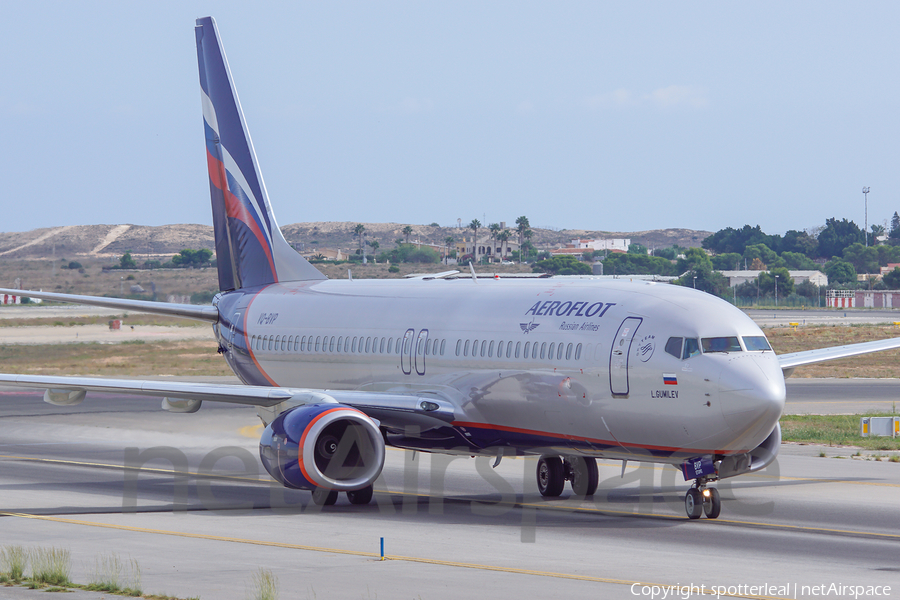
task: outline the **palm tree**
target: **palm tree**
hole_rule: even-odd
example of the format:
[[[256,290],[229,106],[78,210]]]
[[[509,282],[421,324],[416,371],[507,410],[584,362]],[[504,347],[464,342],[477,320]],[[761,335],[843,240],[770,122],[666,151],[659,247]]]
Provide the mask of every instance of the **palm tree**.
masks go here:
[[[455,239],[453,236],[449,236],[444,239],[447,249],[445,257],[445,264],[449,264],[449,260],[450,246],[455,243]]]
[[[477,231],[482,225],[478,219],[474,219],[469,223],[468,228],[473,229],[473,245],[472,262],[477,264]]]
[[[490,232],[491,245],[493,249],[494,244],[494,240],[497,239],[497,235],[498,235],[501,229],[500,225],[497,223],[491,223],[488,227]],[[493,250],[492,253],[493,256]]]
[[[510,230],[506,229],[498,233],[497,237],[501,244],[501,262],[505,254],[504,249],[504,245],[508,251],[508,241],[512,234]]]
[[[409,241],[409,237],[413,232],[413,228],[409,225],[408,225],[403,228],[402,232],[406,238],[406,242],[408,245]]]
[[[365,230],[365,226],[362,224],[357,224],[354,229],[354,234],[358,239],[358,247],[361,254],[362,247],[363,233]]]
[[[516,230],[518,235],[520,248],[522,244],[525,231],[529,229],[530,225],[528,218],[525,216],[520,216],[515,221],[517,226]]]

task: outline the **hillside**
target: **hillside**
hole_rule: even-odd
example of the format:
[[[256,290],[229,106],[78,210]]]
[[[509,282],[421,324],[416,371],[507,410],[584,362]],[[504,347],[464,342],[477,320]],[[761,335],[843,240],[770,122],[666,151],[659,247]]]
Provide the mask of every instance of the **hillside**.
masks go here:
[[[142,258],[153,256],[170,256],[185,248],[214,248],[212,226],[193,224],[177,224],[163,226],[113,225],[70,226],[38,229],[28,232],[0,233],[0,259],[45,258],[70,258],[89,257],[114,259],[127,251]],[[686,247],[698,246],[711,232],[682,229],[672,229],[632,232],[608,232],[571,229],[557,231],[535,228],[532,242],[539,248],[553,248],[561,246],[575,238],[625,237],[651,248],[668,247],[674,244]],[[302,252],[317,249],[351,249],[358,245],[353,232],[357,224],[352,222],[317,222],[293,224],[281,227],[286,239]],[[413,232],[409,239],[442,245],[447,237],[458,239],[472,234],[471,230],[463,228],[412,225]],[[402,231],[406,224],[386,223],[364,223],[367,241],[377,241],[383,249],[392,247],[397,239],[404,238]]]

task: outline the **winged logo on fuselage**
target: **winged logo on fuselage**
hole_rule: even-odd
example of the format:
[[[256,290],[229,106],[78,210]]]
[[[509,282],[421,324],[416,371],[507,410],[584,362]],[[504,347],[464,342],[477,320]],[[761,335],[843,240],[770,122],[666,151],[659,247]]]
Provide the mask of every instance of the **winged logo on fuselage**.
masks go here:
[[[529,323],[520,323],[520,326],[524,334],[527,334],[537,328],[540,324],[536,322],[535,324],[533,320]]]

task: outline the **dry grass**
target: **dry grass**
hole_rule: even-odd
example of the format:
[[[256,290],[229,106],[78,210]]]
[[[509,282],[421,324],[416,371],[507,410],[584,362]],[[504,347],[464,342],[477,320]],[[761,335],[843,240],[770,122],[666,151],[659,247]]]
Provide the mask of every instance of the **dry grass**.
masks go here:
[[[51,375],[90,375],[112,377],[118,376],[137,377],[162,375],[185,376],[228,376],[233,374],[216,350],[216,344],[202,340],[184,340],[180,341],[134,344],[68,344],[28,345],[0,347],[0,363],[4,372],[13,373]]]
[[[109,320],[117,319],[121,320],[124,326],[165,326],[188,327],[209,327],[208,323],[181,318],[132,312],[113,316],[101,316],[67,317],[63,318],[51,317],[17,318],[0,318],[0,327],[51,326],[58,326],[69,327],[83,325],[107,324]],[[4,307],[0,306],[0,311],[4,311]],[[41,305],[35,305],[36,309]]]
[[[787,327],[765,329],[765,332],[773,348],[778,354],[900,337],[900,330],[892,326],[804,326],[795,331]],[[870,354],[852,358],[838,360],[797,368],[792,377],[811,378],[900,378],[900,349]]]

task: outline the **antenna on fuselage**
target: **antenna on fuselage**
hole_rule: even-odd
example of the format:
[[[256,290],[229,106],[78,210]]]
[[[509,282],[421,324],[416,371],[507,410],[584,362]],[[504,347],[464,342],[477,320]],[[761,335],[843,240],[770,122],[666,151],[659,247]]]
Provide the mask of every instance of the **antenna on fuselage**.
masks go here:
[[[477,283],[477,278],[472,261],[471,263],[469,264],[472,276],[474,282]]]

